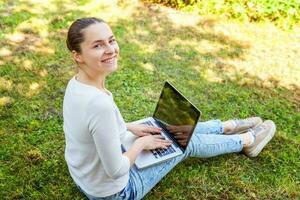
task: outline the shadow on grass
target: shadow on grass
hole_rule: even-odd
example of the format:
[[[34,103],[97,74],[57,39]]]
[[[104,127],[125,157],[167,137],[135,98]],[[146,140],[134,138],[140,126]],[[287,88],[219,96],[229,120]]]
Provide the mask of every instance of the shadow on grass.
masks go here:
[[[148,98],[152,99],[154,103],[165,80],[170,80],[190,98],[203,111],[205,119],[218,118],[226,119],[237,117],[245,117],[257,114],[265,119],[274,119],[278,129],[276,137],[259,158],[250,160],[239,155],[224,156],[212,159],[191,159],[181,165],[149,194],[145,199],[155,199],[164,196],[165,199],[186,196],[190,199],[196,199],[200,196],[204,198],[229,199],[239,196],[243,193],[245,198],[255,198],[259,195],[263,198],[295,198],[300,194],[292,189],[299,178],[296,173],[299,166],[297,161],[299,144],[299,113],[299,88],[295,85],[288,89],[279,85],[277,80],[273,78],[263,80],[242,70],[234,72],[234,67],[221,61],[221,58],[238,59],[242,61],[249,45],[233,39],[204,30],[200,31],[194,27],[184,26],[176,27],[163,12],[143,7],[143,11],[137,11],[132,15],[132,19],[118,20],[113,26],[121,46],[123,67],[120,73],[132,73],[128,78],[118,81],[121,76],[111,77],[110,86],[122,94],[116,100],[120,105],[126,96],[129,107],[123,108],[127,119],[134,120],[152,113],[144,111],[150,109],[141,105]],[[203,164],[207,167],[214,167],[214,181],[203,182],[203,177],[185,177],[187,170],[192,169],[196,171],[198,166]],[[207,40],[225,47],[212,52],[204,53],[199,52],[197,44],[201,44],[201,40]],[[220,81],[212,82],[207,80],[204,75],[206,70],[211,70],[221,77]],[[287,187],[280,190],[281,179],[273,180],[279,176],[287,183]],[[137,73],[151,76],[153,78],[135,79]],[[122,91],[122,87],[136,88]],[[169,189],[171,183],[176,183],[173,189]],[[268,188],[266,193],[260,190],[264,187]],[[232,174],[233,178],[225,177],[228,173]],[[237,166],[241,172],[235,174]],[[137,115],[132,118],[133,110]],[[197,182],[202,182],[201,186],[197,186]],[[234,189],[224,187],[225,184]],[[224,170],[220,165],[227,166]],[[145,100],[141,95],[146,94]],[[258,186],[251,186],[251,184],[258,184]],[[127,96],[133,93],[133,97]],[[142,98],[141,102],[136,102]],[[179,176],[183,180],[178,180]]]
[[[139,5],[129,18],[121,18],[111,24],[121,48],[120,70],[108,78],[108,85],[115,95],[115,99],[126,119],[130,121],[151,115],[164,81],[169,80],[201,109],[204,115],[202,120],[217,118],[224,119],[257,115],[274,120],[278,126],[278,134],[259,158],[251,160],[241,155],[228,155],[210,159],[190,159],[180,165],[149,194],[145,199],[156,199],[162,196],[170,199],[186,197],[190,199],[205,198],[228,199],[243,195],[247,198],[255,198],[261,194],[268,198],[279,196],[292,198],[298,193],[292,189],[280,188],[280,183],[273,178],[278,176],[293,188],[299,177],[293,170],[298,167],[299,147],[298,133],[299,127],[299,88],[288,89],[277,85],[276,80],[270,80],[271,84],[267,85],[257,77],[242,71],[234,71],[233,66],[223,63],[221,59],[232,59],[243,60],[251,45],[214,31],[214,23],[204,19],[194,26],[178,24],[170,19],[168,15],[155,7]],[[12,97],[12,103],[1,107],[1,142],[5,147],[1,153],[5,174],[9,183],[4,188],[4,196],[11,196],[17,198],[30,197],[40,199],[54,198],[67,199],[75,195],[77,199],[82,198],[69,176],[63,156],[64,146],[62,123],[62,101],[66,84],[73,73],[73,65],[65,46],[65,35],[69,24],[76,19],[89,14],[57,1],[54,10],[44,13],[40,18],[47,18],[48,22],[45,28],[48,32],[46,39],[41,37],[38,32],[30,27],[22,31],[18,41],[1,40],[1,45],[10,51],[4,59],[4,64],[0,66],[0,74],[5,85],[9,82],[13,87],[1,87],[2,95]],[[12,31],[7,29],[7,34],[13,33],[17,26],[27,18],[34,17],[30,12],[19,20],[13,20]],[[218,78],[212,81],[206,77],[210,71]],[[261,186],[265,186],[274,193],[264,194]],[[271,176],[263,177],[266,172]],[[170,182],[175,188],[170,189]],[[267,186],[273,180],[273,185]],[[50,51],[43,51],[44,47]]]
[[[201,108],[203,107],[202,99],[209,104],[216,103],[222,110],[222,101],[226,104],[238,107],[230,116],[223,116],[220,111],[217,116],[215,112],[210,117],[243,117],[258,114],[276,121],[290,124],[289,127],[293,127],[288,132],[295,135],[299,126],[297,120],[298,118],[291,119],[289,115],[299,112],[300,88],[294,85],[289,89],[279,86],[278,81],[274,78],[263,80],[242,70],[236,71],[232,65],[222,62],[222,58],[242,60],[250,45],[244,42],[233,39],[223,35],[218,35],[212,31],[212,26],[207,31],[204,27],[177,26],[171,21],[165,13],[161,12],[157,9],[143,6],[135,11],[130,18],[119,20],[112,26],[119,41],[121,49],[121,70],[117,72],[116,79],[112,76],[109,80],[110,86],[123,93],[122,86],[136,88],[142,92],[131,92],[137,95],[131,99],[133,105],[139,95],[144,94],[153,101],[157,99],[162,85],[165,80],[170,80],[181,89],[187,93],[189,97]],[[201,53],[201,45],[202,41],[208,41],[222,47],[212,52]],[[207,80],[205,73],[210,70],[220,78],[216,81],[211,81]],[[117,81],[120,77],[118,73],[133,73],[132,76],[126,76],[130,81],[123,80]],[[137,77],[137,71],[145,76],[149,76],[140,81]],[[239,103],[249,104],[249,107],[242,107],[245,111],[239,109]],[[286,110],[281,106],[285,103],[291,110]],[[206,23],[199,22],[200,26]],[[126,91],[124,95],[130,95]],[[209,109],[207,113],[211,113]],[[225,112],[227,115],[231,113]],[[287,128],[283,126],[282,129]]]

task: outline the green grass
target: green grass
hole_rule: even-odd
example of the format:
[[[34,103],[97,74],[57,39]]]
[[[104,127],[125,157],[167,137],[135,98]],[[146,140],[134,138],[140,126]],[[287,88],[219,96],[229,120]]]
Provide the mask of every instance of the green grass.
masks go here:
[[[159,6],[152,6],[124,1],[106,4],[81,1],[52,1],[44,4],[22,0],[0,2],[0,147],[0,198],[5,199],[84,199],[83,195],[79,193],[69,175],[64,158],[64,142],[62,110],[62,103],[66,84],[75,72],[73,63],[65,45],[65,37],[67,29],[71,22],[77,18],[91,15],[103,18],[111,25],[121,48],[119,70],[108,78],[107,87],[111,91],[126,121],[132,121],[152,114],[165,79],[169,80],[203,112],[202,121],[218,118],[223,120],[258,115],[265,119],[273,119],[277,125],[277,133],[271,142],[257,158],[250,159],[241,154],[226,155],[208,159],[191,158],[175,167],[144,199],[299,199],[300,172],[300,134],[300,67],[299,26],[287,33],[268,23],[243,23],[214,18],[197,17]]]
[[[254,22],[267,21],[272,22],[278,26],[286,30],[291,28],[296,25],[299,25],[300,17],[300,0],[250,0],[252,1],[244,0],[204,0],[206,1],[198,0],[142,0],[146,2],[158,3],[191,12],[196,12],[197,14],[206,16],[209,15],[216,15],[225,17],[231,19],[235,19]]]

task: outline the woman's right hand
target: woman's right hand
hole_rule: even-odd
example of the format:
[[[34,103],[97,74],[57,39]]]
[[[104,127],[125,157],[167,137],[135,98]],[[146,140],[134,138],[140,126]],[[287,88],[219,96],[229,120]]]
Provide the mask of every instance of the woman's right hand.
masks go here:
[[[143,149],[148,150],[161,148],[165,149],[169,147],[172,143],[172,141],[170,140],[166,140],[163,135],[158,134],[156,135],[150,135],[141,137],[136,140],[140,140],[143,144]]]

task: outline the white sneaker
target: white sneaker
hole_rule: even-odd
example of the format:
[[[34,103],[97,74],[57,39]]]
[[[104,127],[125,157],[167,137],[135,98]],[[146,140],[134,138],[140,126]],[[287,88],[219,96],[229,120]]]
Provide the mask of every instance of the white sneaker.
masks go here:
[[[254,137],[254,142],[250,145],[246,147],[243,148],[243,152],[249,157],[256,157],[262,150],[266,145],[273,137],[275,133],[276,129],[276,126],[274,122],[270,120],[266,120],[260,125],[250,130],[252,133]]]

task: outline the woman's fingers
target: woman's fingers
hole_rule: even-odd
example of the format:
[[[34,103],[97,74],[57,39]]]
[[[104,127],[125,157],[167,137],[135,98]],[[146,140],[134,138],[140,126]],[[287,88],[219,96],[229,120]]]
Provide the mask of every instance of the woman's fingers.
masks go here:
[[[154,138],[158,139],[162,139],[166,138],[162,135],[160,134],[158,135],[153,135]]]
[[[141,130],[142,134],[145,135],[156,134],[161,133],[162,129],[158,127],[148,126],[149,125],[144,125],[142,129]]]
[[[172,144],[170,143],[166,144],[158,144],[156,148],[163,148],[166,149],[167,148]]]
[[[170,140],[156,140],[156,144],[168,145],[172,144],[172,141]]]
[[[160,143],[165,144],[172,144],[172,141],[170,140],[159,140]]]
[[[161,128],[148,126],[146,129],[147,132],[154,133],[161,133],[162,128],[161,130]]]
[[[165,138],[164,136],[160,135],[154,135],[152,136],[156,139],[155,140],[156,145],[160,146],[161,145],[166,146],[166,145],[168,146],[172,144],[172,141]]]
[[[145,136],[152,135],[150,133],[146,132],[142,132],[141,131],[140,136]]]
[[[152,146],[151,149],[157,149],[162,148],[166,149],[167,148],[172,144],[172,140],[166,139],[163,135],[159,134],[160,135],[152,135],[148,137],[152,137],[153,139],[148,142],[152,143],[151,146]]]
[[[165,145],[162,145],[160,148],[166,149],[170,146]]]
[[[158,148],[161,147],[167,147],[171,145],[172,143],[172,141],[168,140],[159,140],[161,141],[157,141]]]

